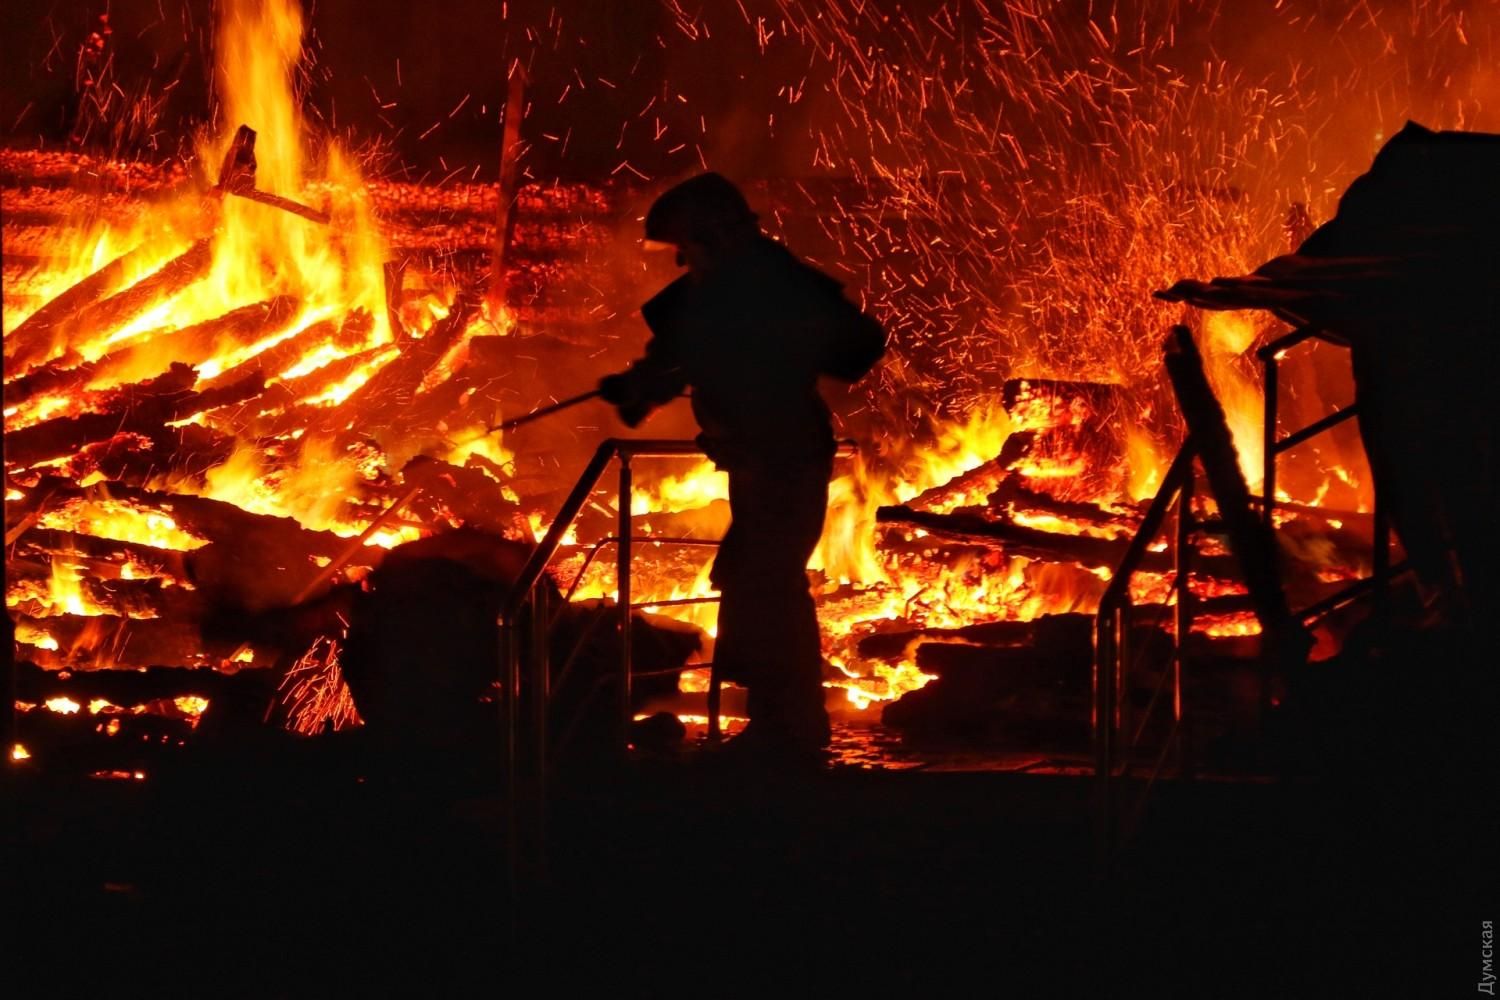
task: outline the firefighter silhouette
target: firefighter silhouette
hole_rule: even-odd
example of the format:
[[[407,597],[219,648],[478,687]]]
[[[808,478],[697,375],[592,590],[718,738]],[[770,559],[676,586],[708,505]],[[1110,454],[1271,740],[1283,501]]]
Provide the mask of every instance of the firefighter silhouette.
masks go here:
[[[841,285],[763,234],[743,194],[725,177],[707,172],[671,188],[652,205],[644,222],[647,244],[674,248],[685,272],[641,308],[651,335],[643,356],[623,372],[604,377],[599,389],[629,427],[637,426],[652,409],[689,390],[703,452],[728,475],[732,522],[713,565],[711,579],[722,595],[714,660],[722,678],[747,686],[750,724],[736,743],[755,750],[813,752],[829,741],[828,717],[823,703],[821,646],[815,608],[805,570],[821,534],[835,449],[830,412],[817,387],[820,375],[853,383],[868,373],[885,351],[884,330],[843,296]]]

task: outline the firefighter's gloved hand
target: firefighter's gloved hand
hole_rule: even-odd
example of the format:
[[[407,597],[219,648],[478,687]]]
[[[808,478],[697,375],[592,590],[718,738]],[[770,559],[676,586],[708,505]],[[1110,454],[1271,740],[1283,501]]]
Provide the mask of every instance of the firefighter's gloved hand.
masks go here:
[[[649,414],[652,408],[649,403],[638,401],[633,401],[617,407],[620,418],[628,427],[633,429],[641,424]]]
[[[602,399],[618,407],[622,407],[632,402],[635,395],[631,381],[625,373],[615,373],[603,377],[598,384],[598,391]]]
[[[615,406],[622,421],[630,428],[634,428],[644,421],[652,409],[651,404],[642,397],[638,381],[630,377],[628,373],[617,373],[606,376],[600,380],[598,388],[601,398]]]

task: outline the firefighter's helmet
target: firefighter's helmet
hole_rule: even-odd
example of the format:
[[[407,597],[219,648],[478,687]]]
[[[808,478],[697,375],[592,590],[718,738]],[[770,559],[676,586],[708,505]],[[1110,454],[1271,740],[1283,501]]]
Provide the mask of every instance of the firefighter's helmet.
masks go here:
[[[657,198],[648,211],[645,221],[645,238],[648,244],[683,246],[687,241],[706,242],[716,233],[755,223],[757,217],[738,188],[719,173],[708,172],[696,176],[673,187]]]

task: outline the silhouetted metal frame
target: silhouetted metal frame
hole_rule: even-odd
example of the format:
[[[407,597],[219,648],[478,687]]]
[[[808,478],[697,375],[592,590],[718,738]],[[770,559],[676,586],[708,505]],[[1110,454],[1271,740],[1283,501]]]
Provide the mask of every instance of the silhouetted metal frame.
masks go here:
[[[1282,438],[1279,429],[1279,379],[1281,355],[1303,342],[1315,339],[1334,346],[1349,348],[1346,343],[1315,326],[1303,326],[1259,348],[1256,355],[1262,363],[1264,391],[1263,456],[1262,516],[1268,528],[1274,531],[1277,496],[1277,459],[1281,454],[1358,415],[1358,403],[1352,403]],[[1295,614],[1304,622],[1310,622],[1373,590],[1378,608],[1384,608],[1387,582],[1393,574],[1405,568],[1405,563],[1393,567],[1390,561],[1390,528],[1386,510],[1377,484],[1375,492],[1372,525],[1372,575],[1359,581]]]
[[[568,532],[612,461],[618,460],[617,533],[593,545],[584,568],[611,542],[617,545],[617,621],[622,651],[616,685],[619,697],[620,753],[628,751],[632,663],[631,647],[632,611],[644,607],[708,603],[719,599],[712,597],[633,603],[631,598],[633,542],[718,546],[716,541],[667,537],[639,538],[631,534],[632,459],[704,456],[696,442],[687,440],[609,438],[601,443],[518,576],[498,615],[502,777],[507,837],[508,883],[512,896],[540,884],[545,875],[545,810],[548,776],[547,707],[550,672],[549,639],[553,617],[537,587]],[[720,693],[716,667],[711,666],[708,710],[711,739],[719,736]],[[521,700],[524,689],[531,698],[525,745],[521,738]],[[854,442],[841,441],[837,452],[841,457],[855,454]],[[582,570],[567,590],[570,598],[581,579]],[[530,671],[522,678],[522,664],[529,659]],[[511,906],[512,937],[517,910]]]
[[[1122,746],[1127,733],[1124,701],[1127,683],[1130,597],[1129,585],[1176,501],[1174,650],[1171,668],[1174,732],[1182,768],[1191,769],[1183,695],[1183,648],[1192,624],[1192,598],[1188,588],[1189,537],[1194,523],[1191,509],[1195,456],[1190,441],[1179,449],[1134,538],[1111,578],[1096,615],[1092,718],[1097,798],[1096,831],[1102,859],[1108,859],[1120,832],[1114,780],[1128,763],[1135,739]],[[1283,437],[1278,430],[1280,354],[1312,338],[1347,348],[1342,341],[1315,327],[1302,327],[1277,339],[1256,351],[1264,367],[1263,496],[1258,498],[1266,528],[1273,530],[1276,505],[1276,461],[1279,455],[1357,415],[1357,404],[1349,405]],[[1373,524],[1372,574],[1292,615],[1308,623],[1373,590],[1379,614],[1390,577],[1407,566],[1390,564],[1390,526],[1377,488]],[[1160,755],[1146,786],[1154,782],[1166,757]]]

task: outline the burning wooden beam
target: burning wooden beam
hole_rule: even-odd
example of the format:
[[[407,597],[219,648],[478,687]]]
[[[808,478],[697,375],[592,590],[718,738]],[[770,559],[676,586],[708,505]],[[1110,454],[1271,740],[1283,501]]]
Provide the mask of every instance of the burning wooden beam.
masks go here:
[[[184,419],[211,409],[252,398],[264,391],[264,383],[258,374],[249,376],[229,386],[203,392],[194,392],[191,387],[196,380],[194,371],[186,365],[174,364],[167,373],[116,393],[111,404],[101,411],[56,418],[9,432],[6,443],[7,459],[23,468],[72,455],[89,444],[108,440],[121,433],[153,434],[169,422]]]
[[[880,524],[909,526],[961,540],[994,545],[1014,554],[1057,562],[1071,562],[1094,569],[1114,569],[1129,543],[1128,538],[1108,539],[1088,535],[1051,532],[991,519],[972,513],[941,514],[915,510],[906,506],[888,506],[877,509],[876,521]],[[1166,552],[1148,553],[1141,567],[1148,572],[1168,572],[1172,567],[1172,557]],[[1203,556],[1201,564],[1207,573],[1223,569],[1225,577],[1231,576],[1234,563],[1225,557]]]
[[[207,274],[213,255],[211,238],[202,238],[154,272],[107,298],[84,307],[55,327],[62,343],[70,344],[120,328],[157,304],[170,298]]]
[[[70,368],[58,361],[42,366],[6,385],[6,406],[22,406],[40,394],[76,393],[88,384],[124,378],[132,381],[156,375],[176,363],[197,366],[226,350],[258,340],[294,319],[300,305],[295,297],[279,296],[268,300],[234,309],[224,315],[176,330],[145,335],[137,341],[107,354],[92,362],[82,362]]]
[[[60,326],[86,308],[116,293],[127,284],[132,267],[143,251],[139,247],[114,259],[45,304],[5,336],[5,358],[12,371],[23,371],[52,356],[65,344],[65,336],[59,330]]]

